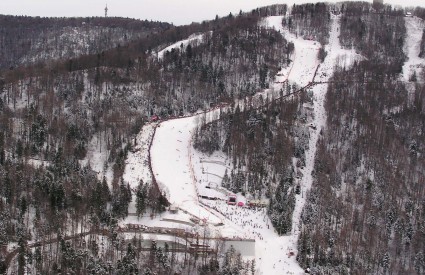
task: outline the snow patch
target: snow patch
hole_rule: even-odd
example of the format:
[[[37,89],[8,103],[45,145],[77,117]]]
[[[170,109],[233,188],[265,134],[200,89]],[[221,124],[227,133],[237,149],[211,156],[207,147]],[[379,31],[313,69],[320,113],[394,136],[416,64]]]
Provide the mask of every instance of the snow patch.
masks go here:
[[[136,213],[136,200],[135,196],[137,191],[137,189],[141,180],[145,183],[152,182],[152,177],[149,168],[149,146],[151,142],[152,137],[154,133],[155,125],[153,124],[146,124],[142,129],[140,133],[136,136],[136,144],[133,151],[128,152],[128,155],[125,164],[125,169],[123,174],[123,178],[124,182],[128,183],[132,192],[132,200],[129,206],[129,213]]]
[[[192,34],[192,35],[187,38],[187,39],[179,41],[163,49],[157,53],[157,57],[160,59],[162,59],[164,55],[167,51],[171,51],[173,49],[177,49],[181,47],[183,44],[183,47],[185,47],[191,43],[191,44],[198,43],[202,43],[204,40],[206,34]],[[211,34],[213,32],[211,31],[207,34]]]

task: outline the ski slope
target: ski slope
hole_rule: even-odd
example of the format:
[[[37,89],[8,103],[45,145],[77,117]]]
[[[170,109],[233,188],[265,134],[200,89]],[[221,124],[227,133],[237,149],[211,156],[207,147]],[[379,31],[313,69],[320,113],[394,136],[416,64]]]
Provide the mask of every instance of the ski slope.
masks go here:
[[[325,83],[313,87],[314,97],[314,117],[311,122],[317,125],[316,130],[310,129],[309,149],[306,153],[306,165],[302,171],[302,189],[304,196],[297,196],[295,210],[293,214],[293,231],[288,236],[278,236],[273,228],[265,210],[256,210],[227,205],[224,201],[228,194],[220,186],[225,170],[230,168],[230,163],[224,154],[218,153],[212,156],[207,156],[193,149],[192,142],[192,136],[200,120],[204,120],[208,122],[218,119],[220,112],[230,112],[229,108],[225,106],[192,116],[165,121],[158,124],[155,131],[151,149],[151,163],[154,175],[160,188],[170,202],[184,212],[186,221],[189,217],[194,217],[204,221],[212,235],[232,238],[255,238],[255,248],[256,274],[304,274],[304,270],[296,262],[297,245],[301,212],[305,204],[305,194],[311,188],[315,154],[320,131],[326,124],[326,115],[324,105],[327,87]],[[262,97],[276,94],[282,86],[281,82],[288,81],[302,87],[312,83],[318,65],[317,54],[320,47],[319,43],[298,38],[283,28],[281,24],[282,16],[273,16],[267,18],[262,22],[262,26],[276,29],[295,45],[295,51],[292,57],[293,61],[289,67],[282,69],[271,89],[264,90],[260,93]],[[324,62],[320,65],[315,81],[327,81],[332,74],[336,64],[349,66],[357,59],[361,58],[352,51],[342,49],[339,43],[339,17],[332,17],[332,25],[330,37],[330,43],[326,48],[328,54]],[[135,165],[142,157],[132,154],[128,162],[130,168],[126,169],[125,176],[128,181],[146,177],[145,175],[133,176]],[[199,194],[214,195],[223,200],[210,201],[198,198]],[[245,197],[238,195],[237,201],[245,202]],[[242,100],[235,103],[243,106]]]
[[[184,118],[166,121],[160,124],[156,131],[151,151],[152,163],[152,167],[158,184],[160,188],[165,194],[170,203],[200,219],[206,219],[210,223],[218,224],[222,222],[220,218],[212,214],[199,204],[195,181],[191,167],[191,158],[189,154],[189,148],[191,145],[191,137],[196,125],[196,116]]]
[[[403,49],[407,57],[407,59],[403,67],[403,80],[408,82],[410,77],[411,77],[415,71],[419,80],[420,78],[420,71],[424,68],[425,64],[425,60],[419,57],[420,49],[420,45],[422,37],[424,27],[425,27],[423,20],[417,17],[406,17],[405,20],[406,29],[407,33],[404,47]]]
[[[192,135],[197,125],[198,120],[204,115],[199,113],[198,115],[171,120],[163,122],[157,127],[151,150],[151,156],[152,168],[158,184],[160,188],[165,194],[170,203],[191,216],[202,221],[207,225],[212,235],[230,238],[237,238],[248,237],[244,232],[243,228],[234,224],[227,220],[219,213],[201,204],[198,198],[197,183],[192,164],[192,156],[191,149]],[[218,230],[215,226],[222,224]]]
[[[192,134],[199,120],[211,121],[218,118],[217,110],[212,110],[205,114],[201,114],[191,117],[177,119],[163,122],[156,130],[151,152],[152,160],[152,167],[157,181],[171,203],[176,205],[181,209],[201,219],[205,219],[211,224],[220,222],[225,224],[218,233],[222,236],[251,238],[256,238],[256,254],[257,274],[276,274],[283,271],[294,274],[303,273],[302,269],[298,266],[294,257],[288,258],[285,254],[290,249],[294,250],[296,240],[278,236],[271,225],[265,211],[260,213],[247,209],[239,209],[235,206],[228,206],[222,201],[198,201],[198,189],[206,184],[205,177],[199,174],[201,160],[206,156],[199,156],[199,152],[194,151],[191,144]],[[281,27],[282,16],[267,17],[262,26],[275,28],[289,38],[294,44],[296,49],[291,66],[279,73],[282,81],[288,80],[300,86],[305,86],[312,82],[314,74],[318,65],[317,56],[319,46],[317,42],[304,40],[295,37]],[[217,159],[214,163],[202,162],[202,169],[208,170],[219,178],[224,172],[225,168],[217,168]],[[282,86],[274,85],[273,89],[269,89],[263,92],[263,96],[274,92]],[[245,200],[241,196],[238,200]],[[226,111],[224,107],[221,111]]]

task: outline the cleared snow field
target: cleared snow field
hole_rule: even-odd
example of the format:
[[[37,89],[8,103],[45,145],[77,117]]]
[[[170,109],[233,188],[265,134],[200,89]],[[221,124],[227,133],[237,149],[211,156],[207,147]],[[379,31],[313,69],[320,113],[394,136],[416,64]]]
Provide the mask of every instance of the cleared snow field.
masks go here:
[[[104,176],[105,177],[110,188],[112,183],[113,175],[112,167],[107,166],[106,171],[104,165],[108,160],[108,152],[107,147],[105,142],[102,143],[100,140],[102,140],[96,134],[90,141],[87,147],[87,153],[86,158],[80,161],[80,165],[85,165],[90,164],[93,171],[97,172],[97,178],[102,181]]]
[[[405,43],[403,50],[407,56],[407,60],[403,67],[403,81],[408,81],[415,71],[419,80],[420,78],[420,71],[424,68],[425,64],[425,60],[419,57],[421,38],[422,40],[423,29],[425,25],[422,19],[415,17],[406,17],[405,20],[406,29],[407,33]]]
[[[152,166],[156,179],[162,190],[166,192],[166,196],[170,203],[179,205],[189,200],[198,202],[196,188],[193,184],[193,178],[190,172],[190,165],[188,157],[188,148],[190,144],[191,136],[193,130],[196,125],[194,117],[178,119],[163,122],[157,127],[152,147]]]

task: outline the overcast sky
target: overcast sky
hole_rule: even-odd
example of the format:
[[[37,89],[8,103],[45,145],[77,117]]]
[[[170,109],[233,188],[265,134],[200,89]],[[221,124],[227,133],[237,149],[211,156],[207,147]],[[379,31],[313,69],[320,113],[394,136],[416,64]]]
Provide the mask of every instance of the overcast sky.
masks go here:
[[[283,3],[294,4],[292,3],[318,2],[313,0],[291,0],[287,1],[283,0],[0,0],[0,14],[57,17],[73,17],[104,16],[104,10],[106,3],[108,6],[108,16],[116,16],[170,22],[176,25],[187,24],[212,19],[217,15],[222,16],[229,14],[229,12],[236,13],[240,10],[248,11],[256,7],[279,3]],[[425,0],[384,0],[384,2],[395,5],[412,6],[421,6],[425,7]]]

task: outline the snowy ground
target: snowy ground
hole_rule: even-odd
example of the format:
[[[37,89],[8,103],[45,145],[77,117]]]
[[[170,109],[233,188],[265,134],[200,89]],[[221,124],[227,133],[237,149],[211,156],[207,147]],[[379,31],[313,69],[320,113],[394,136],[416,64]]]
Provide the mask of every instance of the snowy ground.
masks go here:
[[[124,173],[123,178],[125,182],[129,183],[130,187],[132,190],[132,195],[133,197],[129,207],[129,213],[136,213],[135,202],[136,201],[135,197],[136,191],[141,180],[145,183],[151,182],[152,180],[151,175],[148,164],[149,160],[148,156],[149,154],[149,146],[151,142],[152,136],[154,132],[155,124],[146,124],[136,138],[137,145],[133,148],[136,149],[132,152],[129,152],[126,160]]]
[[[226,170],[230,171],[231,167],[225,154],[221,152],[215,152],[210,156],[198,152],[190,148],[192,157],[192,165],[199,195],[217,199],[226,200],[229,193],[228,191],[221,187],[221,183]]]
[[[418,79],[422,81],[420,78],[420,71],[424,68],[425,64],[425,60],[419,57],[421,38],[422,40],[423,29],[425,25],[423,20],[417,17],[406,17],[405,22],[407,33],[405,43],[403,50],[407,56],[407,60],[403,67],[403,80],[408,82],[410,77],[416,72]]]
[[[188,149],[190,142],[192,131],[196,125],[194,117],[188,117],[164,122],[157,128],[152,147],[152,166],[156,179],[162,190],[166,192],[167,199],[173,204],[179,205],[186,201],[190,200],[198,202],[195,186],[193,186],[193,178],[190,172],[190,165],[188,157]]]
[[[152,168],[159,186],[162,191],[166,193],[166,196],[170,203],[191,214],[201,219],[206,219],[211,223],[220,223],[221,219],[213,215],[199,204],[194,175],[191,168],[191,157],[189,154],[189,148],[193,131],[196,126],[196,116],[167,121],[161,123],[156,132],[151,151],[152,163]]]
[[[112,183],[113,172],[112,171],[112,167],[108,167],[105,171],[105,165],[108,161],[108,151],[106,147],[106,143],[102,143],[101,141],[104,137],[100,138],[95,135],[89,143],[87,147],[87,155],[85,159],[81,161],[81,164],[84,165],[90,164],[90,166],[93,170],[97,172],[98,177],[97,178],[101,181],[105,176],[109,185]]]
[[[283,74],[282,78],[278,78],[278,82],[283,81],[287,78],[289,82],[295,83],[301,87],[305,86],[311,82],[313,76],[318,64],[317,55],[320,48],[320,43],[316,42],[317,41],[305,40],[297,37],[282,26],[282,16],[272,16],[265,19],[263,24],[268,27],[273,28],[282,33],[287,40],[294,43],[295,49],[295,53],[293,54],[293,58],[294,62],[292,67],[290,67],[286,73],[284,71],[279,74]]]

